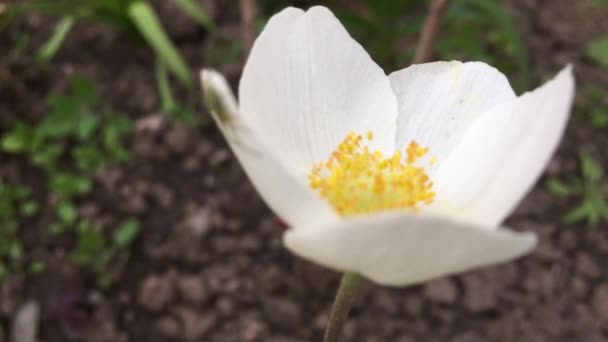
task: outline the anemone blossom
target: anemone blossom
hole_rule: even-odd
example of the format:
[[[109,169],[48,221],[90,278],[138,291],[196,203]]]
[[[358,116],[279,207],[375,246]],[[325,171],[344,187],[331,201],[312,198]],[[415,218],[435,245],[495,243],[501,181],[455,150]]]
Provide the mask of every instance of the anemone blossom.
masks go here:
[[[515,232],[500,225],[538,179],[560,140],[567,121],[574,93],[574,83],[571,67],[564,68],[555,78],[533,91],[517,97],[505,76],[493,67],[480,62],[437,62],[410,66],[387,76],[358,43],[352,39],[334,15],[325,7],[314,7],[306,11],[290,7],[271,18],[254,45],[240,80],[238,105],[224,78],[213,70],[203,70],[202,77],[205,98],[213,115],[252,182],[271,209],[290,226],[283,236],[284,245],[295,254],[336,270],[358,273],[380,284],[402,286],[509,260],[528,253],[538,240],[532,232]]]

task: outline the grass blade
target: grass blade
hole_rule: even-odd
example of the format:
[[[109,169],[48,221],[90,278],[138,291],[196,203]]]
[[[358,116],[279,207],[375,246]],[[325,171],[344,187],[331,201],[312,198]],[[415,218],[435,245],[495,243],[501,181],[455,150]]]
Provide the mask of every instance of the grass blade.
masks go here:
[[[48,62],[54,57],[61,46],[67,35],[73,26],[75,22],[75,18],[71,16],[67,16],[62,18],[55,28],[55,29],[52,35],[42,47],[38,50],[37,57],[37,61],[44,63]]]
[[[155,73],[157,84],[161,105],[161,110],[165,113],[171,113],[175,110],[177,106],[174,98],[172,94],[166,68],[164,64],[160,61],[158,61],[156,67]]]
[[[190,69],[183,59],[181,55],[176,48],[167,35],[154,11],[147,2],[137,1],[130,4],[128,11],[130,16],[138,30],[145,40],[155,51],[158,56],[177,77],[188,87],[192,87],[192,79]]]
[[[180,6],[183,10],[185,12],[195,19],[198,23],[208,30],[212,29],[214,25],[212,20],[194,1],[190,0],[175,0],[175,3]]]

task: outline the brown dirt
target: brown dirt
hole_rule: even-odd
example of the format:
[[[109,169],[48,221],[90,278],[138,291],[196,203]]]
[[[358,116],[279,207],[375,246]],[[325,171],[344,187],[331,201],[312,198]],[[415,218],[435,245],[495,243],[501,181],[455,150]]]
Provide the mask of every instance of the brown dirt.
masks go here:
[[[34,119],[44,115],[44,97],[50,91],[64,88],[72,74],[83,74],[95,80],[107,102],[135,117],[137,129],[131,143],[133,158],[125,165],[104,170],[96,176],[95,194],[80,203],[80,209],[90,213],[94,219],[113,221],[130,214],[142,221],[143,233],[128,261],[112,267],[113,285],[108,291],[95,290],[93,275],[69,264],[65,243],[58,243],[45,232],[44,222],[34,222],[25,235],[29,254],[45,259],[49,267],[43,274],[29,278],[15,275],[0,285],[0,342],[8,341],[11,322],[22,305],[32,298],[42,304],[40,339],[48,341],[320,341],[338,275],[298,259],[282,248],[280,237],[283,229],[259,198],[214,125],[188,127],[159,113],[152,70],[155,61],[149,52],[109,29],[83,26],[68,41],[50,68],[36,68],[26,60],[0,58],[0,116],[2,127],[19,115]],[[558,219],[571,202],[557,201],[546,192],[541,181],[508,221],[509,226],[537,232],[541,238],[540,246],[529,256],[509,264],[489,268],[404,289],[384,288],[368,283],[364,285],[345,330],[347,341],[458,341],[604,341],[608,339],[608,227],[563,226]],[[608,72],[591,64],[581,52],[585,41],[608,29],[608,13],[599,11],[584,12],[571,1],[509,0],[525,30],[536,76],[546,78],[568,62],[574,63],[579,84],[592,83],[608,88]],[[578,146],[593,146],[608,168],[606,131],[594,130],[576,117],[547,173],[559,176],[574,171]],[[175,10],[163,3],[163,16],[174,19],[169,28],[192,66],[202,67],[216,40],[187,20],[177,20]],[[50,26],[48,20],[32,16],[0,38],[0,50],[8,51],[21,31],[29,33],[34,43],[44,40]],[[225,35],[238,40],[238,11],[224,2],[206,1]],[[2,155],[0,167],[2,176],[40,186],[40,175],[28,169],[22,161]],[[217,66],[237,81],[240,64],[232,62]]]

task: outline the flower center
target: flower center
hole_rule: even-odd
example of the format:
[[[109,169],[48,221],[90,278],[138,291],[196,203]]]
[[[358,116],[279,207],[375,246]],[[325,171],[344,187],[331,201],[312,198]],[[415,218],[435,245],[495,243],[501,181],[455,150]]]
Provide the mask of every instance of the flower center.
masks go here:
[[[420,205],[427,205],[433,202],[435,194],[432,190],[432,182],[423,167],[415,165],[418,160],[427,154],[428,148],[420,146],[416,141],[411,141],[403,153],[399,151],[387,158],[379,151],[370,151],[367,146],[362,146],[363,136],[351,132],[337,147],[326,162],[314,165],[308,176],[311,188],[317,191],[340,215],[345,217],[389,210],[398,210],[417,211]],[[373,140],[373,132],[368,132],[366,137],[369,141]]]

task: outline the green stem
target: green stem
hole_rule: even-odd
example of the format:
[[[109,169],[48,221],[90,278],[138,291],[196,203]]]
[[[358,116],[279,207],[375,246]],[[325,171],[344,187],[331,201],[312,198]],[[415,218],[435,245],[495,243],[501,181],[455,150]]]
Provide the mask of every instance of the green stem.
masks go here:
[[[324,339],[324,342],[338,342],[352,305],[356,289],[357,289],[360,282],[360,275],[353,273],[345,273],[342,278],[338,291],[335,298]]]

